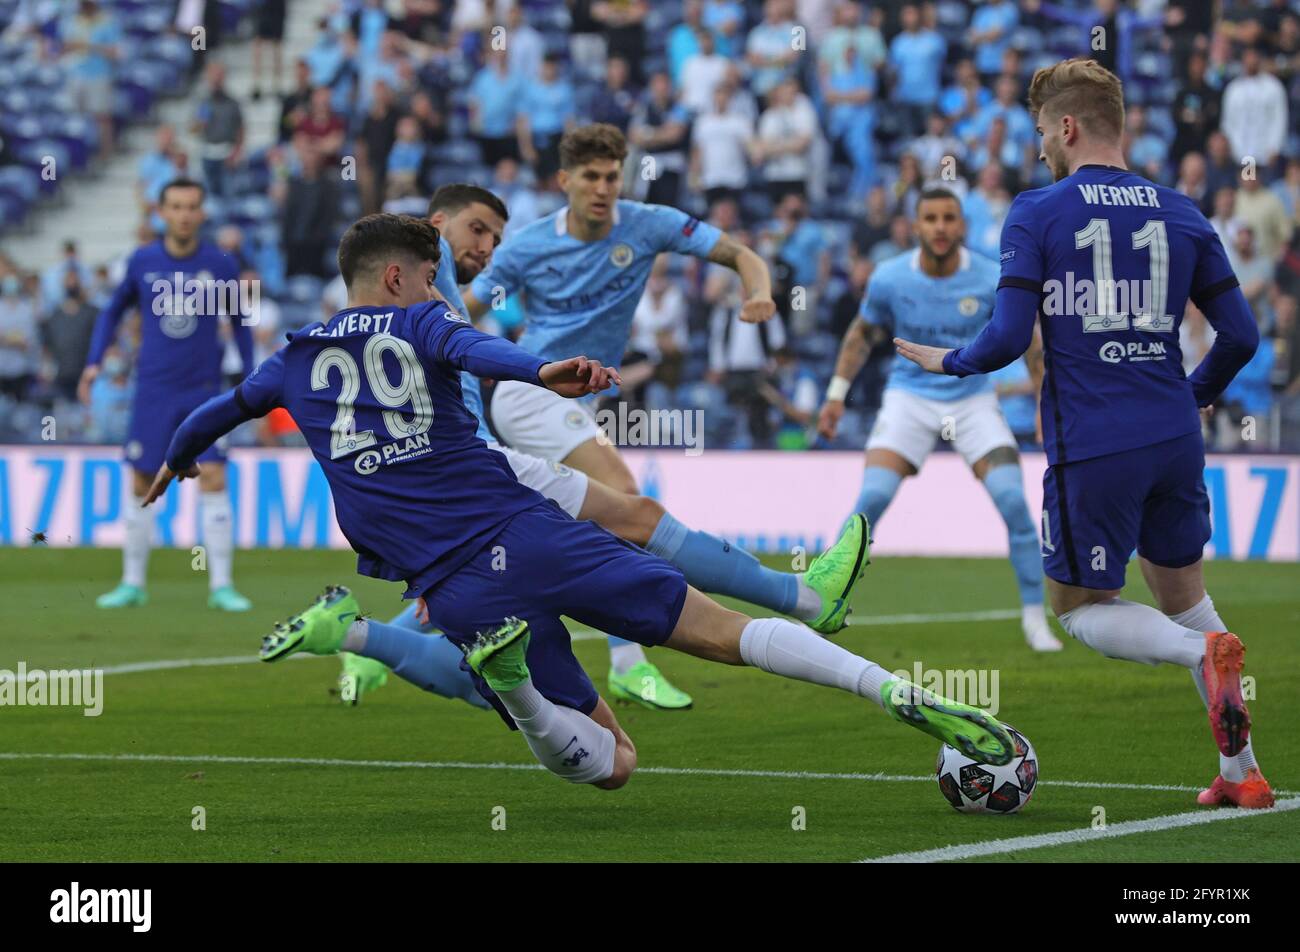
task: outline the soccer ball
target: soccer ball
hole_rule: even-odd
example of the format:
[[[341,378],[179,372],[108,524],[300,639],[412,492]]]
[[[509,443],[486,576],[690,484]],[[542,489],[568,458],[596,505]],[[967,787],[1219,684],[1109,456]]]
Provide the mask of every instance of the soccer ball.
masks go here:
[[[1038,765],[1036,752],[1028,740],[1014,728],[1008,727],[1015,745],[1015,754],[1008,764],[1000,766],[979,763],[949,745],[941,746],[936,766],[938,786],[947,801],[958,811],[970,813],[1012,813],[1018,811],[1032,797],[1038,778]]]

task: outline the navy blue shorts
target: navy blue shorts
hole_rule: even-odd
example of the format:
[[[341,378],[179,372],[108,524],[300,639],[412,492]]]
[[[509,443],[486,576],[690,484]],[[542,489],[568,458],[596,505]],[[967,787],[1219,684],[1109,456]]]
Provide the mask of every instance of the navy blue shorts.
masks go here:
[[[466,646],[478,632],[496,628],[509,615],[528,621],[531,631],[527,660],[535,687],[551,701],[590,714],[599,699],[593,684],[574,656],[569,633],[560,620],[563,614],[599,630],[651,647],[668,640],[681,614],[687,591],[686,580],[678,567],[622,540],[592,522],[573,520],[552,501],[521,511],[467,563],[423,595],[431,618],[455,644]],[[471,671],[478,692],[490,702],[513,729],[514,723],[493,691]]]
[[[191,412],[220,391],[204,388],[190,391],[145,392],[138,389],[134,399],[128,434],[124,449],[126,460],[134,469],[152,477],[165,461],[167,448],[180,425]],[[197,457],[197,462],[226,462],[224,437]]]
[[[1199,430],[1178,438],[1127,451],[1062,465],[1049,466],[1044,476],[1043,516],[1043,554],[1045,575],[1060,582],[1091,589],[1116,590],[1124,587],[1127,562],[1134,551],[1158,566],[1174,568],[1190,565],[1200,559],[1211,534],[1209,500],[1203,478],[1204,446]]]

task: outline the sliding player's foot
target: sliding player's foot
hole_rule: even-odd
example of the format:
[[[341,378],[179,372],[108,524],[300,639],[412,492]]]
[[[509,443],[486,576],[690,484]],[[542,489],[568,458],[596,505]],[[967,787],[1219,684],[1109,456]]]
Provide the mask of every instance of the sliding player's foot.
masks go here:
[[[1274,796],[1268,783],[1256,766],[1246,770],[1245,780],[1238,782],[1229,781],[1220,776],[1216,777],[1211,787],[1198,794],[1197,801],[1200,805],[1213,806],[1234,805],[1242,808],[1251,809],[1271,808],[1275,802]]]
[[[1208,716],[1214,738],[1222,754],[1229,757],[1237,756],[1249,740],[1250,716],[1242,696],[1240,675],[1243,666],[1245,649],[1238,637],[1230,632],[1206,632],[1206,650],[1202,662],[1202,673],[1209,701]]]
[[[516,617],[506,618],[501,626],[488,632],[480,632],[465,652],[465,659],[471,669],[481,677],[493,691],[500,693],[514,690],[530,678],[526,657],[530,636],[530,630],[527,622]]]
[[[1050,631],[1043,604],[1025,605],[1022,610],[1022,629],[1027,643],[1032,650],[1039,652],[1054,652],[1063,650],[1063,645]]]
[[[905,680],[897,679],[888,682],[880,689],[885,710],[897,720],[915,727],[979,762],[1000,766],[1009,763],[1015,753],[1014,741],[1006,728],[991,715],[981,709],[946,699]]]
[[[229,612],[246,612],[252,608],[251,602],[231,586],[223,586],[211,592],[208,601],[208,607]]]
[[[148,600],[147,592],[141,587],[124,583],[121,583],[112,590],[96,598],[96,607],[104,609],[144,606]]]
[[[656,666],[646,660],[632,666],[620,675],[611,667],[608,677],[608,690],[616,700],[640,704],[651,709],[671,710],[688,709],[694,702],[690,695],[678,689],[665,678]]]
[[[341,701],[346,705],[356,706],[364,696],[383,687],[388,680],[388,667],[379,661],[349,652],[341,652],[342,668],[338,681],[338,693]]]
[[[870,542],[869,525],[864,515],[855,512],[846,522],[836,543],[813,561],[804,577],[804,582],[822,597],[822,612],[808,624],[821,634],[832,634],[845,627],[853,588],[862,577],[869,562]]]
[[[352,622],[358,618],[360,610],[356,600],[347,587],[330,585],[306,610],[277,625],[273,633],[264,637],[259,656],[263,661],[275,661],[299,651],[320,655],[334,654],[338,651]]]

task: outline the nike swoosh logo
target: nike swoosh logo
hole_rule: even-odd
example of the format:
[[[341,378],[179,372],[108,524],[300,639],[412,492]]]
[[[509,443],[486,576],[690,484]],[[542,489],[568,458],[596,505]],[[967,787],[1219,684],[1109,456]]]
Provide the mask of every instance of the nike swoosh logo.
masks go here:
[[[353,612],[349,612],[341,614],[337,617],[340,622],[344,622],[357,617],[357,613]]]

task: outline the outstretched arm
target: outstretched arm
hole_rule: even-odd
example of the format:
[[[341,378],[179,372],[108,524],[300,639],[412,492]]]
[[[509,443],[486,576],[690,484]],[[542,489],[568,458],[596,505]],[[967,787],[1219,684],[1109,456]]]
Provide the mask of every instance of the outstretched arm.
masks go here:
[[[775,313],[775,304],[772,298],[771,279],[767,265],[760,256],[751,249],[742,245],[725,233],[720,236],[707,256],[708,260],[734,270],[740,276],[746,297],[740,314],[741,320],[752,323],[759,323],[769,320]]]
[[[548,362],[526,351],[504,338],[484,333],[463,322],[442,318],[440,322],[456,324],[452,329],[438,328],[442,333],[435,332],[434,353],[440,359],[476,376],[500,380],[518,380],[547,388],[566,397],[579,397],[602,391],[621,381],[617,372],[583,356],[574,357],[564,361]]]
[[[1005,280],[998,290],[993,316],[983,330],[971,344],[956,350],[916,344],[899,338],[894,338],[899,355],[911,360],[929,372],[963,377],[973,374],[989,373],[1009,364],[1025,353],[1032,341],[1040,293]]]
[[[190,413],[177,429],[167,450],[166,461],[159,470],[142,504],[147,506],[162,496],[173,478],[179,475],[180,479],[197,477],[200,473],[195,459],[221,437],[256,415],[240,400],[237,388],[210,399]]]

